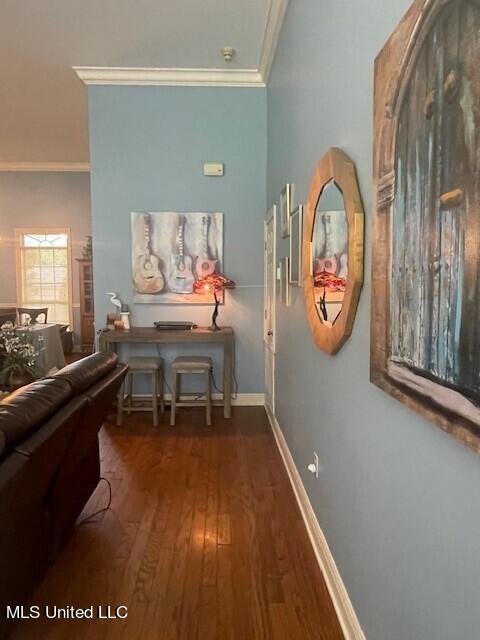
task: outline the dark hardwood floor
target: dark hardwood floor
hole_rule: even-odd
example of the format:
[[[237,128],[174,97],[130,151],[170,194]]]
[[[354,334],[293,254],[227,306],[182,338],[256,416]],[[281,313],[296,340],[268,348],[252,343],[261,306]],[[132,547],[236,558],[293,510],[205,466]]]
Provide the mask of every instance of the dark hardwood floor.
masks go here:
[[[212,640],[339,640],[343,637],[263,408],[259,407],[235,407],[232,420],[224,420],[218,407],[214,410],[214,427],[205,427],[203,409],[181,409],[176,428],[169,428],[165,415],[159,428],[151,427],[148,414],[136,414],[120,429],[108,423],[101,432],[102,470],[113,486],[112,508],[92,523],[77,527],[31,602],[58,606],[127,605],[129,613],[127,620],[21,621],[13,636],[14,640]],[[106,485],[102,482],[86,507],[83,517],[104,505],[107,499]]]

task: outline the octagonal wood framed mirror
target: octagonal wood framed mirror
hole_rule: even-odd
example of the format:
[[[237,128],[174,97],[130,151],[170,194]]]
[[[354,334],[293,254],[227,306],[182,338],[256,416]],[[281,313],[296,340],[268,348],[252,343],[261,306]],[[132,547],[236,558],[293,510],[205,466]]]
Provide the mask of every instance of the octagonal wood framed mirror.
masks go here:
[[[337,148],[330,148],[317,164],[311,183],[305,216],[303,236],[303,271],[304,291],[308,318],[314,339],[319,348],[332,355],[338,352],[351,333],[363,281],[364,239],[364,213],[354,164],[344,152]]]

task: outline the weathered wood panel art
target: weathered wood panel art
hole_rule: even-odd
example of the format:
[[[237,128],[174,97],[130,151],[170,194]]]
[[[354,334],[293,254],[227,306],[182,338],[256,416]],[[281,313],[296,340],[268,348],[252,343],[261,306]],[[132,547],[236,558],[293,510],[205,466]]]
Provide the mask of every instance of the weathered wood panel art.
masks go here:
[[[371,376],[373,382],[426,416],[476,450],[480,448],[480,281],[477,277],[480,257],[480,116],[480,3],[476,0],[416,0],[375,61],[375,143],[374,166],[377,201],[374,231]]]

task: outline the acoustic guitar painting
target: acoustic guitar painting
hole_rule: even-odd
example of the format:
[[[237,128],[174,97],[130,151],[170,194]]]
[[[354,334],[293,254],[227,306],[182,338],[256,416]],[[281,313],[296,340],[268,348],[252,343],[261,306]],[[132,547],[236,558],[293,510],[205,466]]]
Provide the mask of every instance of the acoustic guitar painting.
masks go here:
[[[146,213],[143,217],[144,227],[144,253],[138,256],[135,265],[133,278],[135,289],[138,293],[145,294],[155,294],[160,292],[164,289],[165,281],[161,271],[159,258],[153,253],[151,245],[151,234],[150,215]]]
[[[195,283],[220,272],[223,261],[223,214],[219,212],[194,211],[190,212],[168,211],[131,211],[131,240],[133,302],[144,304],[195,304],[210,304],[211,296],[195,290]]]
[[[209,245],[208,238],[210,222],[210,218],[207,216],[203,216],[202,221],[202,254],[195,259],[195,273],[198,280],[213,274],[216,271],[218,260],[209,258]]]
[[[168,279],[168,286],[171,292],[182,294],[188,294],[193,292],[193,287],[195,280],[192,268],[192,258],[184,253],[184,239],[185,217],[180,215],[177,231],[176,246],[178,252],[171,255],[171,267]]]

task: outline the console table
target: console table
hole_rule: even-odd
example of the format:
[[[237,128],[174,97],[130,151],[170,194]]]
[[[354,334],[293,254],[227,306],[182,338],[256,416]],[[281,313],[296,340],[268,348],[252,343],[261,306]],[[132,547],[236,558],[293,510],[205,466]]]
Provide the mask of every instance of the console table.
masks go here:
[[[158,330],[153,327],[133,327],[129,330],[110,330],[106,329],[99,335],[99,349],[116,351],[117,344],[153,344],[157,345],[166,344],[223,344],[223,395],[224,417],[231,418],[231,405],[233,370],[233,342],[234,336],[232,327],[226,327],[214,332],[202,327],[190,330]]]

